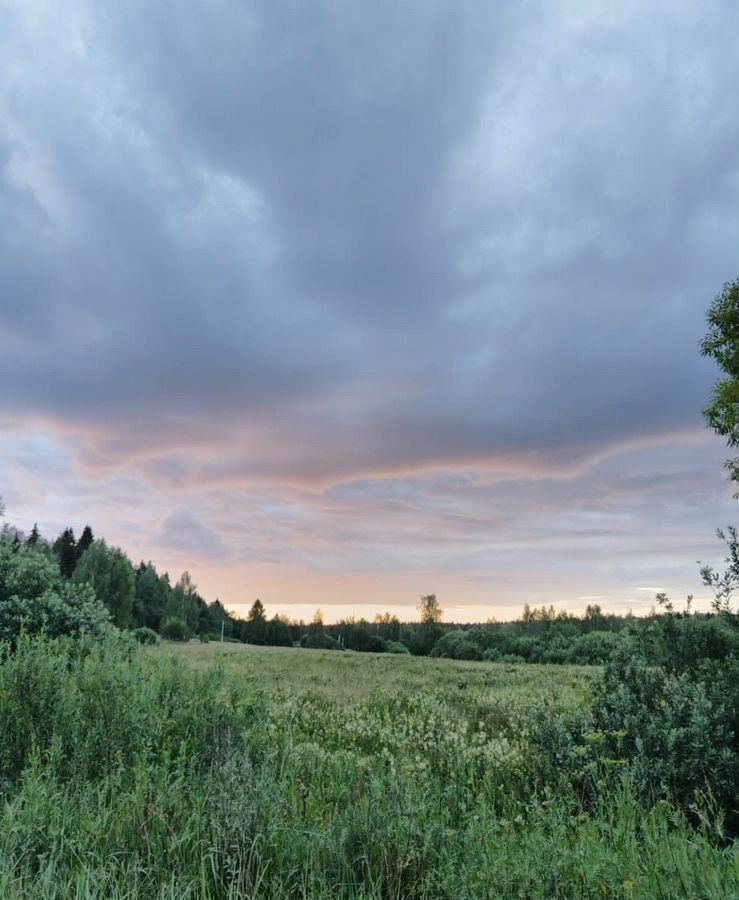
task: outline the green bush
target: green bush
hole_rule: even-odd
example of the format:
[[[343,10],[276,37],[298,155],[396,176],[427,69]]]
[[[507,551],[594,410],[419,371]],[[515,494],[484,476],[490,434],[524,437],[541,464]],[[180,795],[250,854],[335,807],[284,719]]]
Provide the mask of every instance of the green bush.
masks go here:
[[[730,833],[737,834],[739,826],[739,657],[719,660],[676,654],[669,666],[655,666],[624,644],[607,666],[588,713],[552,721],[546,713],[537,714],[533,730],[534,739],[559,771],[567,772],[586,797],[595,798],[612,773],[626,771],[637,797],[649,805],[661,800],[674,801],[689,816],[699,798],[709,796],[725,818]],[[686,620],[670,621],[657,620],[653,627],[684,636],[693,632],[693,625]],[[664,633],[649,646],[668,646]]]
[[[403,643],[399,641],[386,641],[386,652],[392,654],[403,654],[410,655],[410,652],[407,646]]]
[[[161,629],[161,633],[162,637],[175,641],[184,641],[189,640],[191,634],[186,624],[182,618],[175,616],[169,616],[162,622]]]
[[[8,543],[0,543],[0,640],[14,644],[22,632],[31,635],[43,632],[50,637],[87,634],[99,638],[109,633],[113,627],[110,615],[89,585],[73,584],[61,578],[58,564],[40,549],[21,547],[14,550]]]
[[[461,660],[481,660],[483,655],[479,647],[471,641],[464,630],[457,629],[444,633],[431,651],[431,656]]]
[[[159,643],[159,635],[153,630],[147,627],[143,626],[132,631],[132,635],[141,645],[155,645]]]
[[[0,640],[15,643],[21,632],[32,635],[44,632],[48,637],[71,636],[86,634],[102,638],[113,629],[109,612],[96,600],[94,592],[87,586],[64,583],[43,593],[40,597],[26,598],[14,596],[0,604]]]
[[[249,704],[233,705],[223,694],[222,678],[214,672],[190,673],[173,660],[143,654],[135,643],[117,635],[96,643],[87,638],[56,641],[21,636],[15,653],[0,656],[0,782],[15,783],[35,755],[47,761],[56,778],[81,782],[110,776],[134,777],[140,767],[162,766],[194,772],[207,770],[213,755],[214,741],[225,733],[238,737],[244,725],[242,714]]]

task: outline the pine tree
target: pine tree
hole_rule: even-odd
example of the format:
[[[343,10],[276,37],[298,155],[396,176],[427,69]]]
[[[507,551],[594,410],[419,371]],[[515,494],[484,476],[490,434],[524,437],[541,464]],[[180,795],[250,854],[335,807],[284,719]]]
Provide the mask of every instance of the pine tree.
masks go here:
[[[68,526],[54,542],[53,549],[58,559],[61,573],[66,578],[70,578],[74,572],[77,562],[77,555],[76,544],[73,529]]]
[[[256,644],[265,644],[267,635],[267,620],[264,606],[258,597],[254,602],[247,616],[247,627],[246,629],[247,641]]]
[[[77,551],[77,560],[79,560],[83,554],[94,541],[94,536],[90,526],[86,525],[77,543],[76,549]]]
[[[37,523],[35,522],[32,530],[26,541],[26,546],[33,547],[37,545],[40,539],[40,534]]]

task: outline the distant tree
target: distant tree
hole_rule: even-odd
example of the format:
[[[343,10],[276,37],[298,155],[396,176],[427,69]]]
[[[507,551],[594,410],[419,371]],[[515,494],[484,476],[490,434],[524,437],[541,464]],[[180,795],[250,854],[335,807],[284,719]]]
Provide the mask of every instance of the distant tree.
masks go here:
[[[346,643],[346,648],[362,652],[385,652],[386,648],[386,643],[380,635],[375,632],[366,620],[361,619],[350,627],[347,634]]]
[[[374,622],[377,628],[378,633],[385,641],[398,641],[400,634],[401,624],[397,616],[388,612],[382,614],[378,613],[375,617]]]
[[[114,624],[122,629],[129,626],[135,591],[135,580],[133,568],[129,559],[119,548],[109,548],[104,540],[100,540],[91,544],[80,559],[72,577],[74,582],[87,584],[92,587],[99,601],[105,605],[111,614]]]
[[[435,594],[421,596],[418,609],[420,613],[421,623],[425,625],[432,624],[436,624],[440,623],[443,615],[443,611]]]
[[[151,562],[146,563],[142,561],[135,573],[135,588],[132,612],[132,625],[136,627],[145,627],[158,631],[160,627],[171,588],[167,578],[159,575]]]
[[[586,608],[585,614],[586,626],[588,630],[598,630],[602,622],[602,610],[599,604],[589,604]]]
[[[170,593],[165,611],[165,618],[180,617],[190,633],[195,633],[197,629],[199,614],[197,589],[189,572],[185,571],[181,576],[177,583]]]
[[[258,597],[252,605],[247,616],[246,638],[250,643],[259,644],[257,645],[266,643],[267,633],[267,620],[264,606]]]
[[[224,636],[229,637],[234,636],[242,640],[241,632],[234,633],[234,621],[218,598],[216,600],[209,604],[205,604],[204,609],[201,610],[199,624],[199,633],[202,635],[206,634],[220,636],[222,627]]]
[[[77,558],[78,560],[93,542],[94,540],[94,536],[90,526],[86,525],[76,545]]]
[[[428,655],[440,637],[443,631],[440,624],[442,619],[443,611],[435,594],[421,595],[418,607],[420,618],[420,627],[412,645],[412,651],[418,655]]]
[[[33,527],[26,541],[26,546],[31,547],[35,547],[38,543],[40,539],[40,534],[37,523],[34,523]]]
[[[266,643],[271,646],[293,646],[293,641],[291,635],[290,623],[287,619],[276,614],[267,624]]]
[[[61,574],[66,578],[70,578],[74,572],[78,560],[76,548],[76,543],[73,528],[67,527],[54,542],[53,549],[57,557]]]
[[[4,517],[6,507],[1,496],[0,497],[0,518]]]

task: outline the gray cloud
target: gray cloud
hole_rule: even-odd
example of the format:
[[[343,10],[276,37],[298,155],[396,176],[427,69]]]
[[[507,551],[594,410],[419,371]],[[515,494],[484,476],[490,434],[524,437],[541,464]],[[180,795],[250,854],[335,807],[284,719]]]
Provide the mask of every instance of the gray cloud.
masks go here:
[[[342,475],[422,463],[557,450],[576,457],[613,441],[697,426],[712,372],[696,353],[705,304],[734,269],[739,192],[738,117],[726,105],[739,78],[739,55],[732,39],[739,15],[730,3],[713,2],[697,20],[692,4],[598,12],[585,3],[559,12],[542,3],[529,8],[382,3],[369,10],[325,3],[301,11],[291,4],[124,4],[104,9],[78,1],[63,16],[40,4],[6,5],[0,106],[5,124],[0,136],[1,373],[16,388],[3,398],[3,412],[18,418],[33,413],[81,427],[96,458],[131,456],[238,440],[235,456],[188,463],[202,475]],[[211,416],[211,435],[199,424]]]
[[[173,550],[195,553],[200,557],[222,559],[228,554],[223,542],[218,534],[187,510],[177,510],[171,514],[162,522],[159,534],[155,542],[158,546]]]

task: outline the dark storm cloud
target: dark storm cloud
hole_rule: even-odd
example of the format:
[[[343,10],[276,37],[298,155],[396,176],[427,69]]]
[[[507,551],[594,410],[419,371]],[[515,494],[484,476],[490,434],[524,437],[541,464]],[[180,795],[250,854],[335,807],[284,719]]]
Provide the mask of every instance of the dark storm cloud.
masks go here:
[[[82,434],[84,463],[104,467],[136,460],[151,479],[173,485],[257,477],[329,480],[423,465],[495,462],[570,467],[612,445],[697,428],[713,372],[697,355],[704,308],[723,280],[735,276],[739,213],[739,118],[732,100],[739,82],[738,13],[733,3],[625,4],[607,13],[591,5],[400,3],[177,3],[67,4],[63,11],[39,1],[4,6],[0,43],[0,374],[5,384],[0,414],[17,421],[34,416]]]

